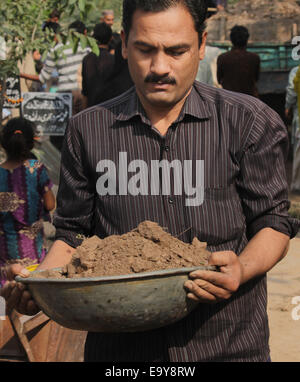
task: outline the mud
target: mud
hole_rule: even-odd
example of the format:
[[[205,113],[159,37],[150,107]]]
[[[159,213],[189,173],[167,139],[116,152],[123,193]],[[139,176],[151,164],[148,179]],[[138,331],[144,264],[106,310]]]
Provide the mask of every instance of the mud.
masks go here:
[[[96,236],[90,238],[86,240],[79,246],[74,254],[70,263],[64,267],[62,271],[46,271],[36,277],[57,278],[73,278],[94,277],[122,275],[168,269],[185,268],[207,265],[210,252],[206,250],[206,243],[201,243],[196,237],[191,244],[187,244],[172,236],[157,224],[146,220],[135,229],[128,233],[120,236],[111,236],[102,240]]]

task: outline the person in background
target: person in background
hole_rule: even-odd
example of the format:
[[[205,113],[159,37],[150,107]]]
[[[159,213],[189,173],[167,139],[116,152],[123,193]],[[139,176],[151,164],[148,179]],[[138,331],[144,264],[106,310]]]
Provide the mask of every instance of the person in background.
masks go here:
[[[103,9],[102,14],[100,21],[103,22],[104,22],[112,28],[114,24],[114,11],[112,10],[104,10]]]
[[[247,51],[247,45],[250,36],[248,30],[243,26],[236,25],[231,29],[230,37],[233,47],[230,51],[222,54],[218,57],[217,64],[217,79],[224,89],[236,92],[244,93],[258,98],[257,80],[259,80],[260,68],[260,58],[257,54]]]
[[[299,115],[300,107],[299,109],[300,95],[300,66],[297,66],[290,71],[288,81],[288,85],[286,89],[286,93],[285,114],[288,120],[292,119],[291,143],[293,150],[293,155],[292,178],[290,188],[292,192],[299,193],[300,195],[300,134]]]
[[[226,10],[227,6],[227,0],[215,0],[216,6],[218,11],[222,11]]]
[[[29,259],[34,263],[41,263],[47,252],[43,244],[44,235],[43,230],[43,219],[49,219],[49,212],[55,208],[55,197],[51,190],[53,185],[48,176],[47,170],[42,163],[34,159],[31,152],[34,146],[34,125],[28,120],[21,118],[14,118],[9,120],[2,130],[0,137],[0,141],[1,145],[5,151],[7,158],[5,162],[1,164],[0,169],[0,268],[3,270],[7,262],[13,262],[14,260]],[[4,272],[0,276],[0,284],[3,286],[6,280]]]
[[[114,15],[114,11],[110,9],[111,10],[103,10],[102,15],[100,20],[101,22],[105,22],[108,25],[113,29],[114,21],[115,17]],[[109,51],[111,54],[115,54],[115,50],[117,45],[120,40],[120,34],[116,32],[113,31],[112,34],[112,38],[109,44]]]
[[[20,77],[22,78],[39,81],[43,84],[47,82],[50,79],[53,72],[57,71],[58,75],[57,92],[64,93],[72,93],[72,105],[73,115],[83,110],[83,99],[78,82],[78,70],[84,58],[91,50],[89,47],[83,49],[79,43],[79,45],[76,53],[74,54],[73,49],[70,43],[66,43],[65,47],[62,43],[58,43],[48,54],[43,67],[39,75],[32,76],[25,73],[20,73]],[[74,29],[77,33],[86,34],[87,30],[85,24],[78,20],[69,25],[69,29]],[[50,139],[54,146],[60,151],[62,150],[63,137],[59,136],[51,136]],[[60,55],[58,59],[56,59],[56,54]]]
[[[116,97],[127,91],[129,89],[134,85],[129,71],[128,64],[127,60],[123,58],[122,53],[122,41],[120,41],[116,48],[114,65],[113,70],[111,74],[107,79],[102,87],[98,89],[98,90],[95,96],[95,105],[100,103]]]
[[[205,52],[205,56],[203,60],[199,62],[199,67],[196,79],[198,81],[212,86],[219,87],[220,87],[220,85],[217,80],[217,60],[222,51],[217,47],[206,45]]]
[[[42,30],[45,31],[47,28],[54,29],[52,30],[56,29],[56,30],[60,29],[59,21],[60,17],[60,12],[56,9],[54,9],[50,14],[48,20],[44,22],[42,26]]]
[[[82,95],[86,98],[85,103],[87,108],[96,104],[95,97],[96,93],[100,93],[103,88],[105,82],[112,72],[114,67],[114,56],[109,53],[109,43],[112,37],[112,28],[107,24],[103,22],[95,25],[93,33],[93,36],[97,41],[100,51],[99,57],[93,51],[84,57],[82,65]]]

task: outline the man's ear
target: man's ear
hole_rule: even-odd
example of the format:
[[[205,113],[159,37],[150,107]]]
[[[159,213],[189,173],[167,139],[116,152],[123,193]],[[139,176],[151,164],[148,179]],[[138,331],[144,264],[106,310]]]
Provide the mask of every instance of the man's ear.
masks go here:
[[[199,59],[200,61],[204,59],[205,55],[205,51],[207,38],[207,32],[204,32],[202,36],[202,41],[201,45],[199,49]]]
[[[122,29],[121,33],[122,45],[122,55],[124,59],[128,59],[128,53],[126,37],[125,33]]]

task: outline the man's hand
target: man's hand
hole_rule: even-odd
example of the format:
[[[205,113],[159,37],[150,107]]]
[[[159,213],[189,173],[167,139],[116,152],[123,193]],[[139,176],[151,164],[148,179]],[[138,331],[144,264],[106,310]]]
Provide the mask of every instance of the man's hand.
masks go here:
[[[290,121],[291,123],[292,117],[292,109],[286,108],[285,111],[285,116],[289,123]]]
[[[224,252],[216,252],[211,255],[209,261],[209,265],[219,266],[221,272],[207,271],[201,270],[193,272],[190,275],[191,280],[186,282],[185,286],[188,290],[188,298],[203,303],[216,303],[228,299],[237,291],[241,284],[243,275],[243,268],[238,256],[233,252],[228,251]]]
[[[21,283],[18,283],[14,280],[16,276],[20,276],[25,278],[30,276],[30,272],[19,264],[14,264],[6,267],[4,270],[7,280],[8,280],[0,291],[1,296],[5,298],[6,302],[6,313],[9,315],[13,309],[17,310],[21,314],[32,316],[38,313],[40,309],[35,303],[29,291],[27,290],[25,285]]]

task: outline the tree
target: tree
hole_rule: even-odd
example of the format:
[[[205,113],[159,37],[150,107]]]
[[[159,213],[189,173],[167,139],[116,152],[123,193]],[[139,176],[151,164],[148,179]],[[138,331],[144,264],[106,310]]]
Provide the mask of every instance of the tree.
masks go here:
[[[0,126],[2,126],[2,113],[5,94],[6,79],[11,76],[15,76],[19,74],[18,67],[18,62],[23,61],[27,54],[37,50],[44,53],[44,59],[46,53],[54,46],[53,35],[50,31],[42,32],[42,26],[43,22],[48,19],[49,15],[53,9],[57,8],[61,13],[62,17],[67,16],[78,15],[81,20],[86,20],[89,12],[94,9],[95,4],[95,0],[0,0],[0,36],[4,38],[6,42],[6,56],[4,60],[0,60],[0,85],[1,89],[0,98]],[[62,43],[70,42],[75,53],[79,43],[84,47],[90,46],[97,55],[99,51],[96,41],[93,38],[81,35],[74,31],[64,31],[58,38]]]

